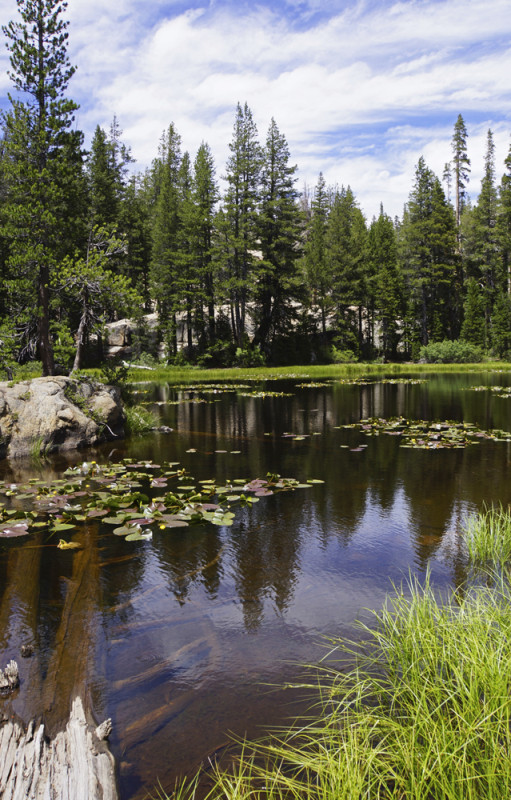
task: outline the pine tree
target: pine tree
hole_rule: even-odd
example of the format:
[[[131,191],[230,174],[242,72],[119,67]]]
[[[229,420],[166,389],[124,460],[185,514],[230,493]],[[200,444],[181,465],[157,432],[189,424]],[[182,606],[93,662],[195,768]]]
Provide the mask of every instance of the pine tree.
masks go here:
[[[311,216],[306,232],[306,237],[304,249],[304,268],[306,284],[309,295],[309,302],[314,312],[314,307],[319,307],[321,316],[321,330],[323,339],[326,339],[326,322],[328,313],[332,305],[331,293],[332,283],[327,252],[327,225],[330,206],[330,200],[323,174],[321,172],[314,190],[314,194],[311,204]]]
[[[336,325],[338,333],[338,341],[344,349],[351,349],[361,355],[363,344],[363,310],[370,305],[368,294],[369,285],[365,268],[365,252],[367,233],[364,217],[357,204],[350,186],[335,192],[331,205],[326,232],[328,271],[331,277],[332,297],[336,307]]]
[[[466,287],[466,297],[464,307],[464,317],[460,335],[461,339],[475,345],[486,348],[484,299],[479,285],[475,279],[472,277],[467,280]]]
[[[501,180],[499,191],[497,213],[497,230],[502,266],[502,289],[511,294],[511,145],[508,154],[505,160],[506,171]]]
[[[133,286],[143,299],[143,303],[147,312],[151,307],[150,283],[149,270],[151,259],[151,236],[150,213],[142,181],[140,176],[134,176],[128,182],[124,191],[123,201],[120,208],[118,224],[126,245],[122,260],[122,274],[129,278]]]
[[[175,256],[176,264],[176,270],[174,282],[175,308],[186,313],[187,353],[191,353],[193,344],[194,314],[196,303],[200,289],[199,276],[193,252],[193,233],[194,221],[192,189],[192,178],[191,163],[189,153],[185,152],[182,157],[178,175],[179,200],[178,215],[178,231]]]
[[[167,342],[168,356],[175,356],[177,352],[177,322],[176,315],[179,298],[176,292],[176,280],[178,265],[180,214],[180,199],[179,172],[181,161],[181,139],[172,123],[161,138],[158,157],[153,163],[151,173],[148,179],[152,196],[152,250],[150,271],[151,289],[152,296],[156,300],[160,317],[160,325],[162,333]]]
[[[10,97],[11,109],[4,115],[7,179],[9,190],[3,232],[9,243],[9,266],[11,279],[7,287],[18,303],[25,302],[25,312],[36,307],[37,340],[44,375],[54,374],[54,361],[50,335],[50,284],[57,264],[76,239],[80,216],[79,199],[83,195],[82,172],[81,133],[71,129],[77,105],[64,97],[68,84],[75,71],[67,56],[67,22],[61,18],[68,4],[57,0],[17,0],[21,22],[12,21],[2,29],[6,37],[12,71],[10,76],[21,99]]]
[[[497,293],[494,304],[491,323],[491,341],[493,353],[500,358],[504,358],[509,359],[511,352],[511,298],[507,292],[502,290]]]
[[[452,161],[452,169],[454,177],[454,187],[456,224],[457,230],[459,230],[462,212],[465,204],[466,190],[466,186],[469,180],[470,166],[470,160],[467,155],[467,141],[468,135],[464,120],[460,113],[454,126],[454,131],[452,141],[453,160]]]
[[[290,155],[286,139],[272,118],[268,131],[262,159],[260,212],[258,223],[262,261],[258,264],[257,287],[255,294],[255,317],[257,326],[253,342],[271,358],[273,339],[277,336],[288,332],[295,315],[293,304],[299,294],[297,274],[297,260],[300,254],[298,244],[301,228],[301,214],[297,203],[298,195],[295,186],[296,167],[289,164]]]
[[[488,131],[484,173],[481,183],[481,191],[476,205],[468,218],[465,228],[464,255],[467,273],[479,283],[483,291],[485,314],[485,339],[488,347],[490,343],[492,310],[496,295],[506,285],[506,277],[502,273],[502,264],[499,252],[499,237],[497,227],[497,193],[495,177],[495,158],[492,132]]]
[[[441,340],[446,337],[452,338],[457,335],[453,321],[452,296],[456,297],[457,269],[455,221],[451,208],[447,202],[440,182],[421,157],[416,168],[415,184],[410,196],[400,233],[402,261],[409,292],[409,315],[408,326],[417,331],[419,344],[427,345],[429,341]]]
[[[382,355],[385,360],[396,358],[399,339],[399,321],[403,315],[403,284],[398,265],[396,233],[392,220],[383,210],[381,205],[378,219],[374,220],[370,227],[368,239],[368,257],[370,262],[375,284],[375,301],[376,317],[381,327],[381,335]]]
[[[87,160],[87,175],[90,209],[90,229],[98,225],[114,227],[117,223],[119,214],[119,188],[117,182],[117,173],[113,166],[112,150],[106,133],[101,127],[97,126],[92,140],[90,153]]]
[[[214,159],[208,144],[202,143],[198,150],[194,163],[192,190],[192,250],[197,272],[200,288],[198,297],[197,326],[203,338],[211,345],[215,338],[215,267],[213,259],[213,246],[215,207],[219,196],[215,176]]]
[[[131,316],[137,316],[140,306],[141,298],[133,288],[129,279],[109,269],[109,261],[126,250],[125,240],[114,237],[107,228],[96,227],[91,230],[86,252],[83,258],[66,258],[58,268],[58,280],[59,292],[71,303],[77,303],[79,310],[79,322],[76,333],[76,351],[72,371],[80,370],[82,363],[84,346],[91,331],[101,334],[102,325],[116,312],[123,312]]]
[[[238,347],[244,347],[245,341],[247,306],[252,294],[256,258],[255,253],[258,249],[258,226],[257,217],[260,195],[261,149],[257,139],[257,129],[251,112],[246,102],[242,108],[238,103],[232,139],[229,145],[231,154],[227,163],[226,178],[228,185],[223,204],[223,230],[222,228],[225,284],[229,299],[232,331]]]
[[[123,131],[115,114],[110,126],[108,142],[110,153],[110,165],[115,177],[115,181],[119,198],[122,199],[123,193],[128,181],[129,164],[134,162],[131,152],[131,148],[122,141]]]

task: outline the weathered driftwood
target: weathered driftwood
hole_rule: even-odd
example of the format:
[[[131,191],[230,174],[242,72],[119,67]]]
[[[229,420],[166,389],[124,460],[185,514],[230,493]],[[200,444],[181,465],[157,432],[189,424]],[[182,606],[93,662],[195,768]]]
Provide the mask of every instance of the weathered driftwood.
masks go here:
[[[50,741],[46,736],[43,724],[37,725],[31,722],[27,730],[17,721],[7,720],[0,724],[0,797],[5,800],[116,800],[117,793],[113,758],[106,745],[87,722],[81,698],[76,697],[73,703],[67,726]]]
[[[15,690],[19,685],[19,672],[17,663],[15,661],[11,660],[7,665],[4,670],[0,670],[0,693],[5,693]]]

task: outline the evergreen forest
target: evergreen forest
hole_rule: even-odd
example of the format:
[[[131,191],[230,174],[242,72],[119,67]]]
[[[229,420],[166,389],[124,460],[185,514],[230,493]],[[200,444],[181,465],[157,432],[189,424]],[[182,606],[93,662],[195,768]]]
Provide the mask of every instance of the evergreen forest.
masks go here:
[[[77,107],[70,94],[75,67],[69,61],[66,3],[49,0],[18,0],[18,18],[2,28],[10,57],[12,92],[2,122],[0,149],[0,370],[9,377],[19,364],[40,360],[44,376],[101,363],[105,354],[105,325],[127,317],[138,324],[133,341],[134,358],[206,366],[278,364],[366,360],[418,360],[435,345],[477,358],[511,357],[511,148],[502,169],[496,165],[492,131],[488,130],[483,179],[476,204],[471,204],[467,190],[471,169],[467,128],[461,113],[456,120],[443,176],[437,177],[421,156],[410,180],[411,189],[401,218],[392,219],[381,206],[378,218],[365,219],[351,186],[328,186],[320,173],[315,186],[298,189],[296,172],[286,139],[273,118],[264,137],[259,135],[249,105],[237,103],[225,172],[219,177],[207,142],[190,155],[172,121],[163,132],[150,168],[138,173],[116,116],[107,131],[97,125],[88,151],[76,122]]]

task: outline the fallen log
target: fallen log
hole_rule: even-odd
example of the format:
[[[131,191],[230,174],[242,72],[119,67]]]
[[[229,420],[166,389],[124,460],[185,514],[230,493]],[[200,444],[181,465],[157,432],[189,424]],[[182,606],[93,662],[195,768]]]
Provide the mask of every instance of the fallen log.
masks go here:
[[[8,719],[0,722],[0,797],[4,800],[83,800],[118,800],[115,773],[114,760],[104,740],[110,729],[109,720],[95,730],[87,721],[82,701],[78,696],[73,702],[70,715],[66,727],[51,740],[46,736],[44,725],[31,722],[26,729],[19,721]]]

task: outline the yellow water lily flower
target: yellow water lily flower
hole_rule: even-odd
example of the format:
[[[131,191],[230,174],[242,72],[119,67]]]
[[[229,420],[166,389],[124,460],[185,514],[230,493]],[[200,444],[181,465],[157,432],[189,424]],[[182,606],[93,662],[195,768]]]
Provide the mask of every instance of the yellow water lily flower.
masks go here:
[[[63,539],[60,539],[58,545],[56,546],[60,549],[78,549],[82,547],[83,546],[76,542],[67,542]]]

